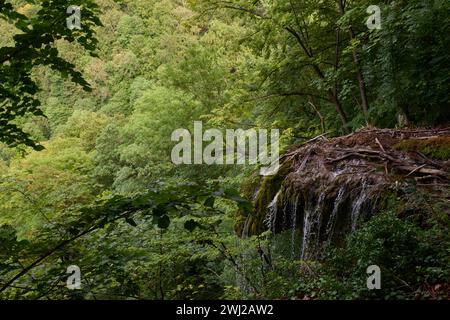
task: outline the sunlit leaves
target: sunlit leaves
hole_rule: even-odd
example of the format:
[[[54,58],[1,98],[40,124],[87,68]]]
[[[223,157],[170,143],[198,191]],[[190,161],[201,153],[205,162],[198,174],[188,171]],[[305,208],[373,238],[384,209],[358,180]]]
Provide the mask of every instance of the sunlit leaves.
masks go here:
[[[0,106],[0,141],[12,146],[23,145],[32,147],[36,150],[42,150],[42,146],[35,142],[28,133],[14,123],[14,119],[30,114],[43,116],[39,101],[35,96],[38,91],[37,84],[29,77],[36,66],[44,65],[56,70],[64,77],[70,78],[73,82],[80,85],[84,90],[90,90],[90,86],[76,69],[74,64],[60,57],[58,49],[53,46],[58,39],[63,39],[69,42],[76,42],[89,51],[93,53],[97,41],[94,37],[93,27],[101,24],[97,17],[98,7],[90,0],[78,1],[78,5],[83,6],[83,21],[81,30],[73,32],[65,27],[67,1],[62,0],[54,1],[41,1],[38,11],[29,17],[20,13],[10,4],[0,6],[0,17],[13,23],[21,32],[13,35],[14,46],[5,46],[0,49],[0,77],[2,81],[0,85],[0,98],[2,102]],[[34,4],[34,0],[27,3]]]

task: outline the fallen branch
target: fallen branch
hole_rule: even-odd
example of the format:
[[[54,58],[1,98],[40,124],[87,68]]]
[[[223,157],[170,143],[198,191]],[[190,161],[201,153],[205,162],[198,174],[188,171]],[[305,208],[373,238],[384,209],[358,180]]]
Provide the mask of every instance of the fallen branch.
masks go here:
[[[383,146],[378,139],[379,138],[375,138],[376,143],[378,144],[383,152],[386,153],[386,152]]]
[[[450,175],[446,172],[440,170],[434,169],[420,168],[416,168],[409,166],[397,166],[396,168],[400,170],[409,171],[416,171],[425,174],[436,176],[441,176],[446,178],[450,180]]]
[[[427,165],[425,164],[421,166],[420,166],[413,170],[405,176],[407,177],[411,175],[417,171],[425,167]]]

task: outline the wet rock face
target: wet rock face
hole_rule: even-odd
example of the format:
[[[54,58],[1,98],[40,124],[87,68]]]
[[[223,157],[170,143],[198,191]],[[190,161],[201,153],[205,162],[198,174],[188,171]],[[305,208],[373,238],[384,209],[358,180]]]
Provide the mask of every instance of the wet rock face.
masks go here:
[[[369,219],[377,210],[382,192],[381,188],[386,185],[382,179],[373,174],[361,175],[348,170],[332,171],[331,174],[321,174],[306,176],[298,172],[289,173],[282,186],[268,206],[263,225],[274,233],[290,230],[301,229],[302,239],[297,239],[300,244],[300,258],[305,259],[314,258],[316,252],[321,252],[324,247],[331,244],[338,245],[342,242],[346,235],[357,228],[360,223]]]
[[[298,243],[301,259],[315,259],[327,245],[340,245],[348,234],[383,208],[387,197],[397,191],[402,184],[412,180],[416,183],[431,184],[438,180],[449,179],[450,174],[445,168],[445,159],[441,161],[428,158],[424,155],[395,148],[399,141],[413,137],[426,140],[437,135],[450,136],[450,130],[435,131],[425,130],[420,131],[366,130],[344,137],[329,140],[322,138],[306,144],[284,156],[281,168],[277,176],[271,177],[264,181],[254,196],[255,212],[244,219],[238,231],[243,237],[267,230],[277,233],[292,229],[292,241]]]

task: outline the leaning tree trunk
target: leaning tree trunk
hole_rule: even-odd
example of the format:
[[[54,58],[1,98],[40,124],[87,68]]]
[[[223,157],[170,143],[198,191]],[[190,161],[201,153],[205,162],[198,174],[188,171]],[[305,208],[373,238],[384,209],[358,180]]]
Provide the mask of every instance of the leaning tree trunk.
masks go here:
[[[353,60],[355,65],[359,88],[361,99],[361,105],[364,116],[367,124],[368,120],[368,116],[369,106],[367,91],[366,84],[361,68],[359,54],[355,48],[353,51]],[[345,12],[345,5],[343,0],[337,0],[338,5],[341,16],[344,16]],[[348,32],[351,40],[354,40],[356,37],[355,33],[352,27],[350,25]]]

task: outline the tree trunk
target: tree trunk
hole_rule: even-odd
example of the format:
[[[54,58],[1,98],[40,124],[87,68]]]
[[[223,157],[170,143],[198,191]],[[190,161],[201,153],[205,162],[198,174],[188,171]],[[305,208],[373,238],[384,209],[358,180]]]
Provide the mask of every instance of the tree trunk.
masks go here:
[[[348,122],[348,118],[344,110],[340,101],[336,90],[328,89],[327,92],[329,100],[334,104],[336,110],[340,117],[345,131],[348,131],[347,126]],[[313,65],[314,70],[320,79],[325,79],[325,77],[323,73],[317,65]]]
[[[353,51],[353,58],[356,69],[357,76],[359,87],[360,94],[361,98],[361,105],[364,116],[367,124],[368,124],[368,117],[369,105],[367,93],[366,83],[360,67],[360,61],[358,53],[355,48]],[[341,16],[345,15],[345,5],[343,0],[337,0],[338,5]],[[348,32],[351,40],[354,40],[356,38],[355,33],[352,27],[350,25]]]

